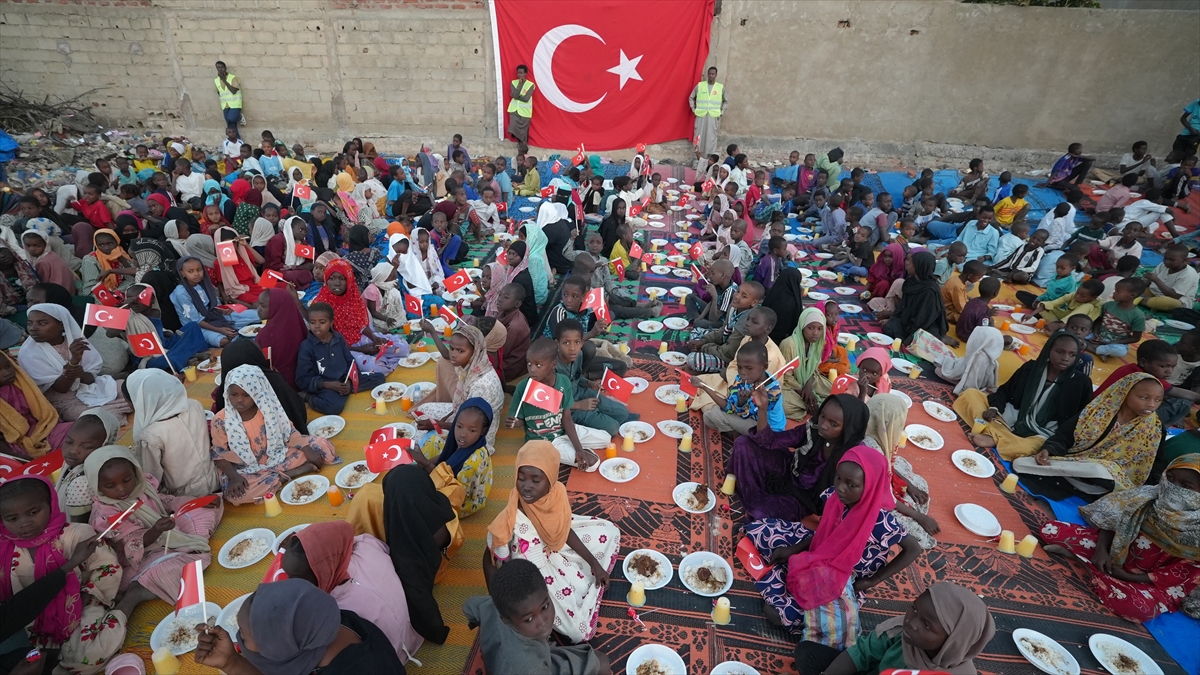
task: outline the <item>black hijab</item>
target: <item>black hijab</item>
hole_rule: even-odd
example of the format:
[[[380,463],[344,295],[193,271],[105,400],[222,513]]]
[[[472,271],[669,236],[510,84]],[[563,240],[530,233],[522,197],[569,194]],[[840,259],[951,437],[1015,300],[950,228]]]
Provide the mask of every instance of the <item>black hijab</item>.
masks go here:
[[[195,256],[185,256],[176,261],[176,272],[180,277],[181,283],[195,307],[202,313],[206,322],[216,327],[232,327],[231,321],[216,308],[220,303],[220,297],[206,270],[201,277],[201,285],[207,297],[207,302],[202,301],[194,286],[190,285],[183,281],[182,268],[188,261],[195,260],[203,266],[203,262]]]
[[[171,293],[178,283],[168,271],[154,270],[143,275],[141,282],[152,287],[156,296],[159,300],[160,318],[165,330],[180,330],[182,326],[174,305],[169,299]]]
[[[253,339],[234,339],[220,352],[221,373],[230,373],[235,368],[242,365],[252,365],[261,369],[275,393],[288,418],[301,434],[308,435],[307,409],[296,391],[287,382],[283,375],[271,368],[261,348]],[[213,412],[219,412],[225,405],[224,386],[224,378],[221,383],[217,385],[212,394],[214,401]]]
[[[870,415],[869,410],[864,402],[848,394],[837,394],[827,398],[807,425],[807,443],[813,444],[810,451],[806,453],[798,451],[793,455],[792,470],[793,479],[785,482],[789,491],[808,513],[820,514],[822,510],[820,496],[823,491],[834,485],[837,465],[847,450],[863,443]],[[817,432],[817,422],[821,413],[831,402],[841,407],[843,417],[842,436],[831,444],[829,457],[825,462],[814,485],[808,490],[801,489],[794,479],[810,464],[821,460],[822,449],[820,445],[823,441]]]
[[[624,199],[618,198],[612,201],[611,214],[602,222],[599,228],[599,232],[602,238],[603,242],[602,254],[607,258],[611,256],[611,252],[614,245],[619,239],[618,231],[620,226],[626,223],[626,217],[617,218],[616,209],[618,204],[625,204]]]
[[[778,345],[793,334],[797,325],[803,308],[801,284],[803,277],[797,268],[786,267],[780,273],[775,283],[765,297],[763,305],[775,311],[777,318],[775,327],[770,334],[770,338]]]
[[[438,644],[444,644],[449,634],[433,592],[435,578],[444,554],[435,541],[435,534],[456,516],[446,496],[437,491],[428,473],[415,464],[400,465],[389,471],[383,480],[384,502],[384,526],[394,568],[403,585],[412,626],[424,638]]]
[[[914,274],[906,279],[903,285],[901,298],[895,313],[883,328],[884,333],[894,338],[903,338],[907,343],[918,330],[925,330],[939,339],[948,333],[948,325],[940,287],[934,275],[936,262],[933,254],[927,251],[920,251],[911,256]]]

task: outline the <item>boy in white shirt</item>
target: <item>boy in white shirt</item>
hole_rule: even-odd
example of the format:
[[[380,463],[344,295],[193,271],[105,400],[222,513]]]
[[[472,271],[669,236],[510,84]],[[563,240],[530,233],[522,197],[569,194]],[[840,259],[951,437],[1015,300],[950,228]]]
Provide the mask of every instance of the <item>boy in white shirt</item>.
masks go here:
[[[1012,253],[1023,246],[1027,237],[1029,236],[1029,224],[1023,220],[1012,225],[1010,232],[1002,235],[998,242],[997,254],[995,259],[997,262],[1006,260]]]
[[[222,145],[222,152],[226,158],[237,160],[241,155],[241,147],[243,143],[239,137],[237,128],[231,127],[226,129],[226,138]]]
[[[499,215],[498,207],[495,202],[496,192],[492,186],[486,184],[481,191],[481,200],[473,200],[469,202],[472,207],[482,222],[483,226],[491,228],[494,233],[506,232],[506,229]]]
[[[1047,231],[1049,235],[1044,248],[1048,251],[1056,251],[1061,249],[1076,229],[1074,221],[1076,213],[1076,208],[1068,202],[1062,202],[1057,205],[1053,211],[1048,211],[1040,223],[1038,229]]]

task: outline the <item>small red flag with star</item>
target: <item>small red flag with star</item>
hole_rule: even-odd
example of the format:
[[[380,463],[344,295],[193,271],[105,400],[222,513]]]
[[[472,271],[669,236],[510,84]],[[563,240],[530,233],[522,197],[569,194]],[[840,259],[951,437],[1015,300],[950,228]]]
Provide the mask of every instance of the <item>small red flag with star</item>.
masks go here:
[[[703,255],[704,250],[701,242],[698,242],[690,248],[689,253],[690,257],[694,260],[699,260]]]
[[[203,574],[203,560],[195,560],[184,567],[181,573],[180,588],[175,607],[177,616],[183,609],[199,604],[203,609],[205,603],[205,590]]]
[[[110,291],[103,283],[99,283],[93,288],[91,293],[101,305],[108,307],[116,307],[120,305],[124,298],[123,294],[119,291]]]
[[[273,270],[266,270],[260,278],[260,286],[263,288],[269,289],[285,283],[285,280],[283,276],[280,272]]]
[[[633,393],[634,385],[627,380],[612,372],[606,367],[602,381],[602,392],[617,400],[627,404],[630,398]]]
[[[541,189],[540,192],[541,197],[548,198],[552,196],[554,191],[554,187],[548,186]]]
[[[374,473],[379,473],[403,464],[412,463],[412,440],[407,438],[399,438],[370,444],[364,448],[368,470]]]
[[[549,412],[560,412],[563,394],[560,390],[529,378],[525,392],[521,400],[521,404],[529,404]]]
[[[405,308],[408,313],[417,315],[419,317],[421,316],[423,307],[421,298],[417,296],[406,294],[405,297]]]
[[[84,325],[88,325],[124,330],[129,320],[130,310],[117,307],[108,307],[89,303],[86,308]]]
[[[265,584],[285,580],[288,576],[282,567],[282,564],[285,553],[282,549],[276,554],[261,583]]]
[[[140,358],[155,355],[164,355],[165,353],[155,333],[138,334],[128,335],[127,337],[131,350],[135,357]]]
[[[294,250],[295,255],[302,258],[310,259],[310,260],[314,259],[315,251],[313,247],[305,244],[296,243]]]
[[[353,385],[353,392],[357,393],[359,386],[359,374],[356,362],[352,361],[347,377],[347,382]]]
[[[563,167],[562,163],[560,161],[556,160],[551,167],[552,173],[556,174],[560,173]]]
[[[628,253],[631,258],[640,259],[643,255],[643,250],[639,243],[635,241],[631,246]]]
[[[452,293],[459,290],[472,282],[470,275],[464,270],[460,270],[444,280],[444,284],[446,291]]]
[[[591,309],[597,317],[606,323],[611,322],[611,316],[605,299],[603,287],[599,287],[590,290],[585,296],[584,300],[581,306],[582,309]]]

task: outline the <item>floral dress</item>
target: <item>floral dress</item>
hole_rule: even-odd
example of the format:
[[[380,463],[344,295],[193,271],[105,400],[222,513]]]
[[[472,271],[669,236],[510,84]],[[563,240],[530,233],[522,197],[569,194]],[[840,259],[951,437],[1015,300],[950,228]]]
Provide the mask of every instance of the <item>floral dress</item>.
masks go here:
[[[239,499],[233,500],[227,492],[228,477],[221,475],[221,489],[228,501],[233,504],[259,503],[268,493],[276,493],[286,480],[285,472],[301,467],[309,461],[301,449],[308,445],[318,452],[325,464],[333,464],[340,461],[331,442],[319,436],[306,436],[297,432],[288,420],[292,432],[287,442],[287,453],[283,462],[261,471],[249,473],[238,470],[248,483],[247,489]],[[213,460],[220,459],[228,461],[235,466],[244,466],[243,460],[229,448],[228,434],[226,430],[226,414],[238,414],[226,408],[217,413],[210,426],[212,447],[211,454]],[[260,464],[268,461],[267,434],[261,409],[252,420],[244,422],[252,451]]]
[[[465,496],[459,514],[459,518],[464,518],[480,510],[486,505],[493,481],[493,472],[491,456],[494,451],[494,446],[487,444],[475,450],[463,464],[462,468],[455,477],[465,490]],[[428,440],[422,445],[422,451],[429,460],[437,460],[445,446],[446,436],[430,432]]]
[[[543,575],[556,610],[554,629],[575,644],[591,639],[594,635],[604,588],[597,586],[590,567],[579,554],[566,545],[557,552],[550,551],[542,541],[534,525],[522,511],[518,510],[513,536],[507,544],[494,543],[489,532],[488,545],[499,560],[504,561],[514,558],[523,558],[535,564]],[[572,516],[572,530],[600,564],[609,572],[614,568],[619,548],[620,530],[610,522],[595,518]]]
[[[1171,556],[1145,536],[1138,536],[1129,547],[1122,569],[1127,572],[1148,574],[1152,583],[1129,582],[1109,576],[1101,571],[1090,562],[1098,542],[1099,529],[1058,521],[1050,521],[1043,526],[1040,533],[1044,544],[1060,545],[1081,558],[1092,574],[1091,585],[1101,602],[1119,616],[1131,621],[1146,622],[1162,614],[1178,611],[1189,594],[1200,585],[1200,562]]]
[[[893,512],[881,510],[875,526],[867,542],[859,563],[855,566],[851,581],[870,577],[886,564],[891,547],[898,544],[908,533],[898,521]],[[801,523],[772,518],[768,518],[747,524],[743,531],[765,560],[774,549],[796,545],[812,537],[816,533]],[[767,603],[778,610],[784,625],[793,632],[800,632],[804,627],[804,610],[797,604],[787,588],[787,564],[774,565],[755,585]],[[822,504],[833,496],[834,490],[831,486],[820,495]],[[865,598],[859,593],[858,604],[862,604]]]

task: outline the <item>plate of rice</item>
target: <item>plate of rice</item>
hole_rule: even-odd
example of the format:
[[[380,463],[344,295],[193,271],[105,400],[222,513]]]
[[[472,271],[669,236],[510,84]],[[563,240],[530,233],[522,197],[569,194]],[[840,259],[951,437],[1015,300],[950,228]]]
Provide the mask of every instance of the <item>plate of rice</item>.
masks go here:
[[[310,435],[318,436],[327,439],[332,439],[345,428],[346,424],[345,419],[337,415],[326,415],[309,422],[308,426]]]
[[[673,406],[676,404],[678,396],[684,396],[686,399],[690,397],[680,389],[679,385],[664,385],[657,388],[655,392],[655,397],[662,402]]]
[[[280,492],[280,500],[289,505],[306,505],[319,499],[327,493],[330,484],[328,478],[320,475],[310,475],[298,478],[288,483]]]
[[[426,352],[413,352],[399,362],[399,365],[406,368],[416,368],[425,365],[431,358],[430,354]]]
[[[249,325],[242,328],[238,331],[241,336],[253,338],[264,328],[264,324],[260,323],[257,324]]]
[[[630,481],[637,477],[640,472],[640,468],[638,464],[632,460],[620,457],[606,459],[600,464],[599,473],[606,479],[615,483],[625,483]]]
[[[679,507],[689,513],[696,514],[702,514],[711,511],[716,503],[716,497],[712,490],[705,484],[693,482],[685,482],[677,485],[673,491],[673,499]]]
[[[236,639],[237,632],[240,628],[238,620],[238,613],[242,605],[251,594],[248,593],[231,601],[220,613],[217,620],[217,624],[226,630],[232,638]]]
[[[196,624],[206,623],[206,617],[218,617],[223,609],[215,603],[206,602],[203,611],[196,605],[185,608],[181,615],[173,612],[162,619],[153,631],[150,640],[151,649],[156,650],[166,646],[176,657],[195,650],[198,643],[198,634],[195,629]]]
[[[687,319],[680,317],[668,317],[663,319],[663,324],[668,328],[674,330],[683,330],[688,328],[690,324]]]
[[[639,647],[633,651],[627,659],[625,671],[626,675],[687,675],[686,666],[681,657],[674,649],[660,644],[647,644]]]
[[[408,388],[406,384],[395,382],[389,382],[377,386],[372,390],[371,395],[373,399],[378,399],[382,398],[385,402],[390,403],[400,400],[405,394]]]
[[[944,441],[941,435],[936,431],[924,425],[916,424],[909,424],[904,430],[907,435],[908,440],[918,447],[925,450],[934,451],[941,449],[944,445]]]
[[[655,428],[647,422],[639,421],[630,421],[623,424],[619,427],[619,434],[623,437],[627,435],[632,435],[634,439],[635,443],[642,443],[647,441],[654,437],[656,433]]]
[[[240,569],[254,564],[261,560],[270,553],[272,544],[276,537],[274,532],[265,528],[254,528],[241,532],[228,540],[218,553],[218,562],[227,569]]]
[[[675,351],[669,351],[664,353],[660,354],[660,360],[669,365],[676,366],[683,366],[687,361],[686,355]]]
[[[656,590],[665,586],[673,577],[673,569],[669,560],[660,552],[650,549],[638,549],[626,556],[623,562],[623,571],[626,579],[632,582],[640,581],[644,584],[645,590]]]
[[[335,475],[335,483],[340,487],[351,490],[357,489],[368,483],[372,482],[379,474],[370,471],[365,460],[361,460],[346,465]]]
[[[686,556],[679,564],[680,579],[688,589],[697,594],[706,597],[717,597],[725,594],[733,584],[733,571],[727,561],[715,553],[704,551],[697,551]]]

